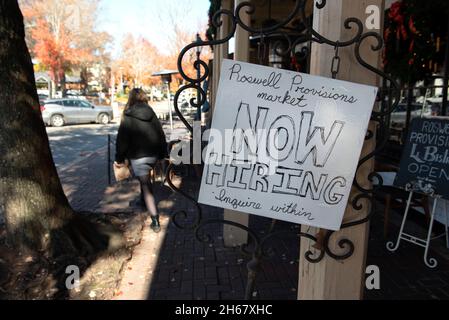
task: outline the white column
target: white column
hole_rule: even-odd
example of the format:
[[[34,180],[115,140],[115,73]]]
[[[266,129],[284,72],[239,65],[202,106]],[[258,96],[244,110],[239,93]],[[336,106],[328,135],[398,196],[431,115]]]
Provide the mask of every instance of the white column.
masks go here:
[[[338,247],[338,240],[345,238],[350,239],[354,244],[355,250],[352,256],[345,260],[337,261],[327,255],[320,263],[314,264],[308,262],[304,257],[307,250],[317,251],[313,246],[315,243],[304,238],[301,239],[300,254],[298,299],[362,299],[364,290],[365,266],[367,249],[369,224],[365,224],[339,231],[332,236],[329,248],[334,252],[339,253],[346,252]],[[367,18],[366,9],[369,4],[378,6],[382,20],[384,4],[384,0],[329,0],[323,10],[314,9],[314,29],[331,40],[343,40],[348,39],[355,33],[344,28],[344,20],[349,17],[357,17],[364,23]],[[354,46],[340,49],[341,63],[338,79],[377,86],[379,80],[377,76],[360,65],[354,57]],[[320,75],[330,77],[331,62],[335,49],[327,45],[313,43],[311,57],[311,74]],[[371,39],[365,41],[361,50],[361,54],[367,62],[376,67],[380,66],[380,51],[373,52],[369,46],[377,43]],[[363,217],[369,212],[370,208],[367,202],[363,202],[364,209],[360,211],[354,211],[350,200],[348,204],[344,218],[344,223]],[[358,180],[364,187],[370,187],[370,183],[367,179],[369,172],[373,171],[374,161],[368,161],[358,172]],[[372,139],[365,143],[362,153],[362,157],[374,149],[376,142]],[[313,234],[320,232],[315,228],[303,226],[301,231]],[[382,35],[382,30],[369,30],[378,32]],[[375,130],[372,124],[369,129]],[[356,194],[353,189],[352,196]]]
[[[213,80],[211,84],[212,88],[213,95],[211,101],[211,113],[212,115],[215,105],[215,100],[217,92],[220,75],[220,70],[222,61],[224,58],[228,58],[229,45],[227,41],[226,43],[220,45],[216,45],[214,48],[213,76]],[[222,20],[222,25],[218,28],[217,33],[217,39],[222,39],[228,35],[230,27],[230,23],[229,19],[227,15],[223,15],[220,17]],[[222,0],[221,9],[232,10],[232,0]]]
[[[248,32],[239,26],[238,25],[235,35],[235,45],[234,60],[249,62],[249,51],[250,45]],[[247,232],[234,227],[225,225],[223,232],[225,246],[235,246],[247,243],[248,237]],[[248,226],[249,218],[248,214],[231,210],[224,209],[224,219],[236,222],[246,226]],[[250,24],[250,16],[243,9],[241,17],[243,22],[248,25]],[[235,7],[236,7],[246,0],[235,0]]]

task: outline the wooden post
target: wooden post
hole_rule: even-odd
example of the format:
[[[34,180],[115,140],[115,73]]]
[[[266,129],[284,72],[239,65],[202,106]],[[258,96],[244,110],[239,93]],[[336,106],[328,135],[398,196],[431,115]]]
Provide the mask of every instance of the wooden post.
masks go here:
[[[218,86],[220,76],[221,66],[222,60],[228,58],[229,46],[228,42],[220,45],[215,46],[214,51],[213,74],[212,86],[212,90],[213,94],[211,98],[211,113],[212,115],[215,106],[215,102]],[[217,39],[222,39],[228,35],[230,27],[230,22],[228,16],[222,15],[221,17],[222,21],[222,25],[218,28],[217,33]],[[222,0],[221,9],[232,10],[232,0]]]
[[[332,251],[338,253],[344,252],[338,245],[338,240],[345,238],[349,239],[354,243],[355,251],[351,257],[342,261],[337,261],[326,255],[322,261],[316,264],[309,263],[303,256],[309,250],[316,252],[312,241],[302,238],[300,248],[299,279],[298,299],[316,300],[329,299],[362,299],[365,285],[365,268],[369,227],[369,223],[336,232],[332,237],[329,246]],[[332,40],[344,40],[352,37],[354,30],[348,30],[344,28],[344,20],[349,17],[358,17],[364,25],[368,15],[366,11],[368,5],[375,5],[379,8],[380,18],[380,26],[383,26],[384,0],[336,0],[328,1],[324,9],[319,10],[315,9],[313,20],[315,30]],[[341,65],[337,79],[378,86],[379,79],[375,74],[362,67],[356,60],[354,54],[354,46],[340,49]],[[311,57],[311,74],[331,77],[331,61],[335,53],[334,48],[327,45],[313,43]],[[375,52],[371,50],[371,44],[376,44],[375,40],[370,39],[365,41],[361,48],[361,55],[367,62],[376,67],[380,66],[380,51]],[[365,216],[371,209],[367,202],[363,202],[364,208],[360,211],[355,211],[352,207],[350,198],[344,217],[344,222],[355,220]],[[358,172],[358,181],[364,186],[369,187],[368,174],[373,171],[374,159],[365,164]],[[372,138],[363,146],[362,157],[373,150],[376,142]],[[316,235],[318,229],[310,227],[303,226],[301,231]],[[374,125],[370,123],[370,129],[374,131]],[[369,30],[382,33],[383,30]],[[351,196],[357,194],[353,189]]]
[[[249,53],[250,45],[248,32],[239,26],[238,25],[235,34],[235,43],[234,60],[245,62],[249,62]],[[247,232],[231,226],[224,225],[223,234],[225,246],[238,246],[247,243]],[[237,222],[248,227],[249,218],[248,214],[226,209],[224,211],[224,219]],[[250,17],[243,8],[241,17],[243,22],[248,25],[250,24]],[[235,0],[235,7],[239,6],[238,5],[247,0]]]

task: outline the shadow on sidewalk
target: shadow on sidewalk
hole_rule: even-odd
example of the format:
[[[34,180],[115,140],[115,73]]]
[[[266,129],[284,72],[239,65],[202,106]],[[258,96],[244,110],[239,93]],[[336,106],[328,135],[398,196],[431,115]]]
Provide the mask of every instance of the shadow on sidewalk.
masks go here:
[[[160,250],[147,298],[151,300],[178,299],[198,300],[209,299],[243,299],[247,278],[246,263],[250,260],[237,249],[225,247],[223,239],[223,225],[209,225],[204,228],[204,233],[212,236],[213,244],[200,242],[191,229],[178,229],[171,220]],[[441,245],[442,240],[436,240],[431,248],[430,255],[438,259],[440,265],[435,271],[426,268],[422,260],[423,249],[415,246],[403,244],[397,253],[393,254],[386,250],[382,233],[383,227],[381,208],[377,212],[372,219],[367,264],[379,266],[381,274],[381,290],[366,291],[364,299],[449,299],[449,264],[448,255],[439,254],[446,248]],[[281,237],[272,241],[273,257],[263,260],[261,270],[258,274],[253,299],[258,300],[272,299],[297,300],[298,270],[300,238],[289,235],[292,231],[299,230],[299,225],[278,221],[273,231],[281,231]],[[158,199],[169,199],[171,204],[163,213],[172,219],[176,211],[185,210],[187,214],[186,221],[181,214],[179,222],[191,226],[196,217],[195,207],[179,194],[173,193],[166,194],[166,189],[164,194],[157,195]],[[197,199],[199,187],[199,179],[190,174],[181,179],[181,189]],[[268,230],[272,220],[266,218],[250,215],[250,227],[263,236]],[[223,209],[202,205],[203,219],[223,219]],[[400,227],[396,224],[395,231]]]
[[[239,300],[244,298],[247,275],[246,265],[250,258],[242,254],[238,248],[228,248],[224,246],[222,224],[207,225],[204,229],[204,233],[211,236],[213,243],[205,243],[198,240],[192,229],[179,229],[170,221],[160,249],[147,298],[151,300],[183,299],[192,300],[234,299]],[[296,295],[299,248],[299,241],[295,237],[287,236],[273,240],[273,257],[264,261],[256,283],[256,293],[254,299],[280,299],[291,300],[296,299]],[[177,211],[185,210],[187,214],[186,220],[180,213],[177,221],[184,226],[192,226],[197,216],[195,208],[189,201],[180,195],[166,190],[156,193],[157,200],[169,201],[170,205],[166,208],[161,208],[161,215],[169,215],[172,220]],[[199,191],[199,181],[192,171],[181,179],[180,188],[196,199]],[[254,216],[250,216],[250,225],[262,235],[267,231],[271,223],[271,219]],[[203,219],[223,219],[223,209],[202,205]],[[275,231],[298,229],[298,226],[289,223],[277,222]]]

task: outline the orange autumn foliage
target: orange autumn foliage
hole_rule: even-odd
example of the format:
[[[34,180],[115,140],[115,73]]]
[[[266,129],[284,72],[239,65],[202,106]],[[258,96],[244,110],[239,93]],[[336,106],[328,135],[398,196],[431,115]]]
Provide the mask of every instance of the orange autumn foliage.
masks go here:
[[[110,40],[110,36],[104,32],[97,32],[94,27],[99,8],[99,0],[19,0],[23,14],[27,32],[26,37],[28,45],[33,56],[39,63],[39,69],[44,69],[49,71],[52,78],[57,82],[61,82],[63,74],[71,70],[85,70],[96,63],[108,64],[108,55],[105,51],[106,44]]]
[[[62,25],[57,35],[50,32],[50,28],[47,22],[43,20],[38,20],[35,28],[32,29],[32,37],[35,41],[34,52],[35,56],[40,62],[42,64],[48,67],[50,73],[54,80],[58,81],[65,71],[78,61],[83,56],[88,54],[82,50],[78,49],[72,47],[69,37],[64,31],[64,27]]]

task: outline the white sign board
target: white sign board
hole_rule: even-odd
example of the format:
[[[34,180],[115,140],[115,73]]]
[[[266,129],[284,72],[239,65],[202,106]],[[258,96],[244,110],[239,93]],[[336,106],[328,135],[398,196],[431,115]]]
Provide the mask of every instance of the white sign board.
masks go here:
[[[335,230],[340,228],[377,92],[377,88],[363,85],[230,60],[223,60],[219,86],[208,146],[204,156],[205,165],[199,197],[201,203],[281,220]]]

